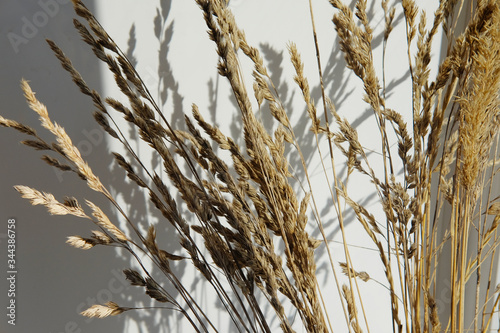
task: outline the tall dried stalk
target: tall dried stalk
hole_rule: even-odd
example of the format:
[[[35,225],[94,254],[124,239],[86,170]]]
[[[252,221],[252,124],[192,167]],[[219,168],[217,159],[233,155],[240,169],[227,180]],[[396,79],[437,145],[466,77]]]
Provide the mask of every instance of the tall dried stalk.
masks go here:
[[[224,0],[197,0],[219,58],[218,71],[230,84],[241,114],[244,148],[204,119],[196,104],[192,108],[192,118],[185,116],[186,131],[172,127],[130,61],[81,1],[73,0],[76,13],[83,21],[74,20],[75,27],[97,58],[107,64],[127,104],[92,90],[56,43],[47,42],[82,93],[90,97],[96,109],[94,116],[99,125],[125,148],[129,158],[114,152],[114,159],[133,183],[146,192],[154,206],[177,233],[183,253],[175,254],[162,249],[156,238],[156,227],[152,224],[144,234],[91,169],[62,127],[52,122],[44,105],[38,101],[25,80],[21,84],[30,108],[40,116],[41,125],[55,135],[56,141],[48,144],[29,126],[0,117],[0,122],[33,138],[22,142],[35,149],[49,152],[42,159],[55,168],[76,173],[91,189],[105,196],[133,231],[128,236],[97,205],[87,200],[85,210],[74,197],[59,202],[53,195],[24,186],[15,186],[23,197],[57,215],[69,214],[91,220],[97,228],[90,237],[69,236],[68,244],[85,250],[99,245],[120,247],[129,252],[142,270],[124,269],[127,280],[167,308],[182,313],[196,332],[218,331],[206,312],[170,266],[175,261],[190,262],[211,287],[238,331],[272,332],[265,303],[269,304],[283,332],[292,332],[300,325],[306,332],[328,332],[345,328],[332,320],[317,277],[315,248],[325,245],[332,273],[349,332],[371,331],[366,314],[373,310],[365,305],[357,280],[380,283],[387,288],[393,332],[488,331],[500,299],[499,290],[491,285],[497,244],[499,244],[500,200],[498,196],[500,103],[500,5],[494,0],[478,1],[463,32],[455,31],[464,3],[441,0],[430,25],[413,0],[403,0],[401,5],[406,28],[408,61],[412,85],[412,119],[404,119],[403,112],[387,105],[385,72],[381,84],[373,58],[373,34],[365,0],[357,0],[354,11],[340,1],[329,0],[337,10],[333,20],[347,67],[361,80],[366,94],[362,97],[371,109],[380,134],[383,173],[378,174],[373,167],[375,162],[359,139],[355,128],[338,112],[326,93],[311,1],[310,5],[324,117],[319,117],[296,45],[289,44],[289,54],[296,73],[294,79],[302,94],[319,155],[323,156],[320,140],[327,139],[330,166],[322,165],[343,242],[343,259],[331,251],[317,202],[318,191],[313,187],[304,155],[288,114],[258,50],[249,45]],[[357,271],[349,251],[344,220],[352,212],[379,253],[386,282],[373,281],[368,273]],[[370,180],[385,216],[385,225],[365,206],[353,199],[346,181],[353,173]],[[161,159],[164,172],[160,175],[146,167],[117,123],[117,115],[124,118]],[[256,115],[244,82],[239,57],[246,56],[253,64],[253,93],[259,108],[267,107],[278,126],[269,133]],[[430,78],[431,45],[442,28],[447,38],[447,52],[440,63],[435,78]],[[90,307],[81,314],[91,317],[106,317],[137,309],[110,302]],[[438,273],[448,266],[452,300],[447,307],[437,308]],[[304,192],[297,192],[292,184],[294,177],[285,151],[290,148],[298,155],[303,167]],[[397,10],[384,0],[382,6],[385,16],[384,57]],[[174,297],[142,262],[149,259],[179,295]],[[336,171],[334,162],[344,155],[348,177],[344,180]],[[475,303],[473,322],[465,322],[466,304]],[[172,192],[177,191],[190,214],[183,214]],[[290,306],[299,316],[301,325],[291,323]],[[340,261],[347,284],[337,274],[336,261]],[[322,239],[311,238],[307,230],[317,228]],[[228,151],[231,160],[223,160],[216,149]],[[476,290],[473,302],[464,293],[469,288]],[[392,149],[391,136],[397,137],[397,150]],[[313,215],[315,224],[307,220]],[[276,250],[283,247],[283,256]]]

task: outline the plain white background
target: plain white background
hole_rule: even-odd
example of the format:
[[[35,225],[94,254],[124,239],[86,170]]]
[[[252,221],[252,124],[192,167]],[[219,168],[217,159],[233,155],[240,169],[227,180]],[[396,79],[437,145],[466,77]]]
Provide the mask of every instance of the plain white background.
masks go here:
[[[15,328],[7,324],[3,313],[0,325],[1,332],[79,333],[84,332],[190,332],[190,327],[177,313],[144,311],[101,320],[88,320],[77,314],[91,304],[112,300],[125,306],[151,303],[141,290],[128,286],[120,272],[131,266],[130,258],[112,249],[96,248],[86,252],[65,245],[66,236],[78,234],[86,237],[93,228],[89,222],[72,217],[52,217],[41,207],[32,207],[13,190],[12,185],[22,184],[53,193],[58,198],[74,194],[81,202],[85,197],[108,208],[107,203],[93,193],[76,176],[57,173],[38,159],[41,154],[17,143],[25,137],[8,129],[0,129],[0,175],[0,226],[0,254],[6,249],[6,220],[15,217],[17,230],[17,315]],[[25,104],[19,85],[20,78],[28,79],[40,100],[47,105],[53,120],[63,125],[96,173],[112,190],[140,226],[159,222],[158,214],[152,212],[144,195],[125,182],[123,172],[111,163],[110,151],[118,148],[104,136],[92,119],[92,102],[80,94],[43,39],[53,39],[73,62],[89,85],[106,96],[120,97],[111,78],[72,28],[72,5],[64,0],[17,1],[5,0],[0,3],[0,102],[0,114],[38,128],[37,117]],[[171,123],[182,128],[183,114],[190,114],[191,103],[196,103],[207,120],[217,124],[229,135],[241,138],[236,108],[227,84],[216,72],[217,57],[214,45],[208,38],[201,11],[192,1],[158,1],[109,0],[99,2],[85,1],[118,44],[136,64],[138,70]],[[305,108],[293,79],[293,71],[286,48],[290,41],[295,42],[302,56],[315,102],[318,106],[320,94],[308,1],[230,0],[230,6],[240,27],[245,31],[249,43],[260,49],[273,80],[303,143],[315,186],[321,190],[324,180],[313,143],[307,140],[309,124],[304,113]],[[380,150],[377,126],[370,118],[372,111],[360,100],[363,92],[358,79],[346,69],[331,20],[335,10],[324,0],[314,0],[313,4],[327,93],[335,104],[339,113],[354,123],[365,147],[370,150],[375,162]],[[395,28],[389,41],[386,62],[388,106],[409,116],[411,95],[401,8],[398,2]],[[351,255],[358,271],[365,271],[383,283],[385,279],[377,253],[366,248],[372,246],[351,217],[348,221],[348,243],[352,244]],[[360,284],[361,291],[371,296],[364,299],[369,323],[378,332],[392,330],[388,292],[376,283]],[[228,319],[221,316],[210,295],[186,266],[176,268],[209,311],[215,324],[227,325]],[[326,287],[325,294],[331,307],[332,322],[344,321],[328,266],[320,260],[317,274]],[[371,25],[375,29],[374,58],[382,78],[381,35],[384,22],[380,3],[369,1]],[[367,183],[353,178],[348,185],[355,197],[368,207],[376,208],[376,197]],[[326,230],[333,241],[341,240],[331,204],[326,198],[319,202],[321,215],[331,226]],[[164,246],[173,252],[181,250],[166,228],[162,233]],[[251,68],[243,58],[247,86],[251,92]],[[343,261],[341,244],[331,242],[331,250]],[[155,158],[147,154],[147,149],[137,143],[136,148],[155,166]],[[3,309],[6,302],[6,285],[4,279],[0,290]],[[271,119],[264,109],[259,114],[268,127]],[[162,17],[155,34],[154,19],[160,11]],[[444,286],[440,301],[447,302],[446,281]],[[426,1],[426,8],[431,14],[436,5]],[[438,59],[440,50],[438,38],[434,56]],[[345,175],[340,159],[337,171]],[[298,162],[291,159],[292,167],[299,168]],[[40,128],[43,138],[51,138]]]

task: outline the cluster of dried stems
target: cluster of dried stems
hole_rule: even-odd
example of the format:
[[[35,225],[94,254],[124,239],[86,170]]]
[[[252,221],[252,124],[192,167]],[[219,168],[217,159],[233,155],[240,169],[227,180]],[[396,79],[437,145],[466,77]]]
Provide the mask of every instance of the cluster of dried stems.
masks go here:
[[[32,128],[0,116],[0,124],[31,136],[23,144],[51,153],[42,159],[55,168],[76,173],[91,189],[104,195],[130,227],[130,234],[117,227],[98,206],[87,200],[85,210],[74,197],[59,201],[52,195],[24,186],[15,187],[23,197],[57,215],[69,214],[91,220],[99,228],[89,237],[69,236],[68,244],[86,250],[98,245],[121,247],[137,259],[138,269],[123,270],[128,281],[168,308],[182,313],[196,332],[218,331],[191,291],[179,280],[171,266],[174,261],[190,262],[213,289],[238,332],[271,332],[269,310],[284,332],[292,332],[299,327],[308,332],[361,331],[370,327],[358,281],[370,281],[369,273],[356,271],[345,238],[344,220],[347,212],[353,212],[379,253],[385,273],[393,332],[487,331],[500,304],[500,292],[490,284],[499,237],[500,199],[493,195],[499,177],[500,75],[500,6],[497,0],[483,0],[468,8],[461,1],[441,0],[429,30],[426,17],[413,0],[403,0],[399,5],[403,11],[412,86],[412,119],[404,119],[400,112],[385,106],[385,85],[376,74],[372,51],[373,33],[366,10],[367,1],[357,0],[354,11],[338,0],[329,1],[337,9],[333,21],[348,68],[363,82],[365,96],[379,129],[383,172],[377,175],[354,127],[339,115],[323,87],[319,51],[317,68],[321,78],[323,115],[319,117],[296,45],[289,44],[290,58],[296,72],[294,78],[302,94],[318,149],[320,140],[326,140],[329,150],[323,170],[330,181],[331,202],[344,242],[341,267],[348,283],[342,283],[336,272],[336,254],[330,251],[305,159],[286,111],[258,50],[248,44],[224,0],[197,0],[219,57],[218,72],[229,82],[241,114],[244,148],[204,119],[195,104],[192,109],[192,118],[185,116],[186,130],[173,129],[131,63],[81,1],[73,0],[76,13],[84,22],[74,19],[75,27],[98,59],[107,64],[127,102],[102,97],[88,86],[61,49],[51,40],[48,44],[83,94],[90,96],[96,109],[94,116],[99,125],[128,151],[127,158],[115,152],[113,156],[132,182],[147,193],[152,203],[176,232],[183,251],[178,254],[169,253],[158,244],[154,224],[144,235],[83,159],[62,127],[52,122],[44,105],[38,101],[25,80],[21,84],[30,108],[40,115],[41,124],[56,137],[56,142],[45,142]],[[340,152],[346,159],[348,174],[358,173],[371,181],[385,215],[385,223],[378,221],[368,209],[351,198],[346,182],[335,171],[335,160]],[[346,322],[332,322],[316,276],[315,248],[325,246]],[[162,160],[164,173],[158,174],[145,166],[116,122],[119,115],[135,127],[140,137]],[[243,55],[253,61],[253,93],[259,108],[267,107],[278,124],[270,134],[255,115],[250,92],[245,88],[239,57]],[[438,309],[436,300],[437,268],[448,264],[452,300],[446,309]],[[438,32],[443,31],[448,46],[435,78],[430,78],[431,45]],[[285,149],[292,149],[302,161],[305,191],[295,191]],[[81,314],[91,317],[106,317],[134,309],[110,302],[90,307]],[[381,3],[385,14],[384,49],[393,27],[396,8],[385,0]],[[158,281],[142,262],[147,256],[166,279]],[[475,302],[473,321],[465,322],[465,303]],[[468,13],[471,17],[463,31],[455,31],[459,17]],[[191,216],[183,214],[173,192],[179,193]],[[305,229],[313,225],[323,237],[314,240]],[[397,136],[397,150],[392,150],[389,134]],[[226,150],[231,158],[223,160],[217,150]],[[465,297],[465,289],[475,289],[475,297]],[[290,306],[301,323],[291,321]],[[165,286],[174,287],[178,295],[171,295]],[[400,165],[403,174],[394,174]]]

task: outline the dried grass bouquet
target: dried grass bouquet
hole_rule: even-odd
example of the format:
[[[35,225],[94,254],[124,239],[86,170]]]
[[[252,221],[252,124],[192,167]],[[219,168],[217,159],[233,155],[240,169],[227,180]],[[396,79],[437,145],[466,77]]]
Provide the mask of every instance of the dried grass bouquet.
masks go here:
[[[21,85],[30,108],[38,114],[42,127],[54,135],[55,142],[44,141],[35,129],[0,116],[0,124],[28,135],[23,144],[47,153],[41,158],[56,169],[74,173],[109,201],[114,211],[74,197],[59,199],[49,193],[19,185],[15,189],[34,205],[44,205],[52,215],[73,215],[91,221],[96,229],[87,236],[69,236],[68,244],[86,250],[98,246],[119,247],[136,259],[136,265],[123,271],[130,284],[142,289],[162,308],[181,313],[196,333],[221,331],[187,285],[177,276],[173,267],[182,261],[195,267],[198,275],[213,291],[236,332],[271,332],[278,327],[285,332],[369,332],[373,324],[366,319],[371,309],[362,301],[371,295],[362,293],[359,283],[381,283],[385,288],[391,316],[379,319],[391,321],[393,332],[487,332],[498,318],[500,294],[493,282],[500,216],[499,179],[500,73],[500,5],[497,0],[476,1],[469,9],[464,1],[441,0],[430,24],[414,0],[404,0],[392,5],[386,0],[381,1],[385,22],[383,37],[384,53],[394,27],[394,17],[399,10],[404,20],[411,87],[411,110],[392,109],[386,102],[385,73],[376,73],[372,45],[374,36],[365,1],[358,0],[353,8],[338,0],[329,0],[336,10],[333,21],[346,66],[363,84],[365,101],[378,128],[380,155],[373,155],[358,138],[356,127],[346,120],[325,88],[315,29],[312,37],[318,54],[316,66],[320,79],[321,99],[314,100],[298,48],[291,42],[287,48],[295,73],[294,79],[304,103],[293,107],[306,110],[303,121],[311,128],[307,135],[317,149],[329,202],[327,219],[319,208],[320,192],[311,181],[311,164],[301,148],[301,140],[289,118],[289,106],[280,99],[278,83],[274,83],[259,50],[248,44],[225,0],[197,0],[218,56],[217,72],[230,84],[239,114],[242,138],[228,136],[215,125],[205,120],[196,104],[185,118],[185,128],[174,128],[130,60],[81,1],[72,0],[77,16],[73,24],[98,59],[107,64],[122,95],[118,98],[104,97],[90,87],[58,46],[48,39],[48,44],[80,90],[91,99],[95,107],[94,118],[111,139],[122,145],[125,153],[114,153],[114,159],[134,185],[147,195],[164,220],[143,228],[126,212],[104,182],[96,176],[62,127],[50,119],[46,106],[39,101],[25,80]],[[386,280],[373,282],[369,272],[360,271],[351,257],[345,223],[349,215],[359,223],[379,257]],[[161,168],[151,169],[143,162],[118,120],[124,118],[161,161]],[[367,180],[378,200],[376,209],[354,198],[347,182],[355,176]],[[149,311],[132,304],[96,304],[81,313],[85,316],[101,318],[135,310]],[[431,47],[434,38],[443,32],[446,51],[434,76],[430,76]],[[182,250],[170,252],[157,237],[157,229],[168,227],[176,235]],[[324,285],[318,278],[318,253],[327,258],[328,281],[337,293],[324,295]],[[435,297],[442,278],[451,280],[451,301],[440,309]],[[324,230],[334,224],[339,230],[342,238],[342,254],[331,250],[329,236]],[[344,320],[333,320],[329,301],[333,297],[340,300]],[[269,130],[255,112],[270,112],[275,122]],[[463,31],[456,30],[457,20],[467,12],[471,17]],[[243,73],[242,58],[252,61],[253,72]],[[253,90],[245,86],[243,76],[253,75]],[[474,308],[473,320],[465,321],[465,313]],[[311,11],[303,16],[315,24]],[[335,170],[341,162],[347,172]],[[125,231],[116,220],[126,221]],[[300,169],[291,167],[292,157]],[[383,213],[380,219],[372,209]]]

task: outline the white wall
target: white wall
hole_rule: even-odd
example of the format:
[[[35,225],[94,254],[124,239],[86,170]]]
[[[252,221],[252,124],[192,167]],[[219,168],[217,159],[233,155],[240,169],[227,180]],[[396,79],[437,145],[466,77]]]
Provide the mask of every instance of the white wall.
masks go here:
[[[201,12],[194,2],[173,2],[166,23],[172,33],[166,58],[158,59],[159,42],[154,38],[152,18],[155,14],[156,3],[138,4],[134,1],[124,1],[117,11],[113,2],[102,3],[100,10],[104,25],[119,44],[125,46],[131,40],[130,27],[133,21],[137,40],[133,55],[138,61],[137,67],[140,73],[147,73],[146,81],[152,85],[152,91],[167,91],[167,98],[163,107],[168,119],[180,126],[179,115],[190,111],[192,103],[196,103],[206,119],[218,124],[224,132],[236,138],[241,138],[240,129],[234,122],[237,112],[225,79],[218,79],[215,67],[217,60],[214,43],[208,40]],[[293,80],[294,71],[289,59],[287,44],[292,41],[296,43],[305,65],[305,69],[318,110],[321,110],[319,80],[308,5],[308,1],[231,1],[230,5],[239,25],[245,32],[249,43],[260,49],[279,93],[296,128],[312,171],[312,179],[316,193],[325,193],[325,197],[319,196],[319,210],[328,225],[327,234],[331,240],[340,241],[341,237],[314,144],[308,131],[310,126],[300,92]],[[366,148],[373,151],[374,167],[380,169],[382,161],[377,156],[381,151],[379,134],[370,109],[361,99],[363,89],[358,78],[345,69],[345,62],[338,46],[332,19],[335,9],[326,1],[314,1],[314,12],[320,46],[327,95],[334,101],[340,114],[353,122]],[[388,91],[388,106],[411,116],[411,87],[407,62],[405,33],[400,8],[398,8],[397,26],[389,42],[386,63]],[[347,242],[353,246],[349,249],[357,270],[369,272],[372,278],[382,282],[386,280],[377,252],[365,248],[373,246],[363,230],[348,213]],[[369,296],[364,298],[368,322],[377,331],[392,331],[388,291],[374,282],[366,284],[360,283],[361,293]],[[326,287],[324,295],[330,308],[331,321],[341,324],[344,319],[324,248],[319,248],[318,276]],[[380,74],[382,69],[382,45],[383,13],[378,2],[370,8],[375,32],[375,60]],[[354,196],[372,209],[377,206],[375,194],[365,192],[372,186],[365,181],[353,177],[348,184]],[[342,246],[338,243],[332,243],[331,248],[337,261],[345,261]],[[103,87],[111,94],[118,95],[113,86],[111,77],[105,77]],[[252,96],[251,67],[247,66],[245,77],[248,88]],[[340,157],[337,161],[337,172],[346,175],[343,161]],[[167,89],[157,78],[166,73],[168,78]],[[271,119],[264,109],[261,115],[267,125]],[[291,161],[295,170],[300,170],[300,162],[296,159]],[[129,24],[116,24],[116,17]],[[318,230],[313,230],[313,234],[319,238]],[[112,17],[103,14],[113,11]],[[340,330],[348,330],[342,323]],[[242,55],[243,64],[249,65]],[[323,146],[323,154],[327,153],[327,148]],[[299,171],[299,178],[304,175]],[[185,277],[192,273],[185,272]]]

